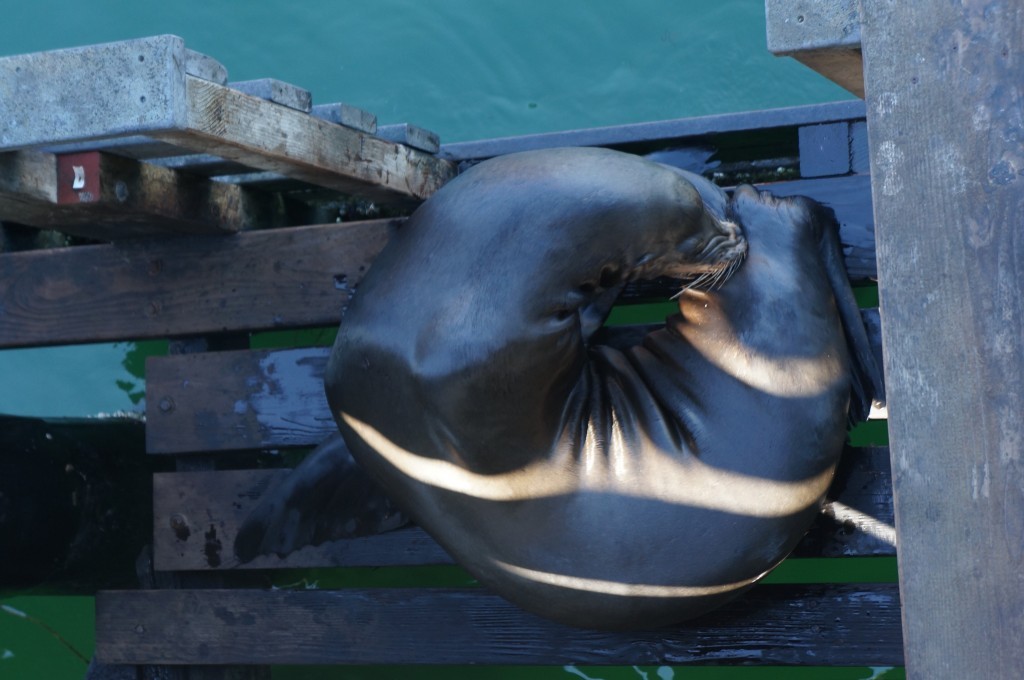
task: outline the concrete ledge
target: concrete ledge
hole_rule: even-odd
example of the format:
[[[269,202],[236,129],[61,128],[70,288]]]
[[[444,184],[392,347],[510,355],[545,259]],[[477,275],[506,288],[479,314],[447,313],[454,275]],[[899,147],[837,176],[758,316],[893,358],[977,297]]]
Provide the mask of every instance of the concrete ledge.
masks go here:
[[[864,98],[863,71],[860,49],[860,18],[857,0],[765,0],[767,47],[775,55],[792,57],[860,97]]]

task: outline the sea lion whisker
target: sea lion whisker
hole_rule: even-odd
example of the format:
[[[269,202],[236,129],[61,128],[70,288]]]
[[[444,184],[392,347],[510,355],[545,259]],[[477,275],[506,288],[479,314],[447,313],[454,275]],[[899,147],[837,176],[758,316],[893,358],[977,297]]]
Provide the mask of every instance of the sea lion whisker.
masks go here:
[[[692,289],[702,287],[704,282],[711,276],[712,272],[702,272],[693,279],[685,283],[677,293],[670,298],[673,300],[677,299],[686,292]]]

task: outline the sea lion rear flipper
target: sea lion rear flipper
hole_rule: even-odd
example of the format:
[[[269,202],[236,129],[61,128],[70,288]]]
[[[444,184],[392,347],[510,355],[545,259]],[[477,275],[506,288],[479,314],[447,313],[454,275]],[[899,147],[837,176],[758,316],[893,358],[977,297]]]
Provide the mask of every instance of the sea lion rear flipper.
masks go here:
[[[260,555],[274,553],[282,557],[307,545],[318,545],[331,540],[376,534],[398,528],[407,523],[408,519],[356,463],[340,435],[334,434],[318,446],[277,487],[270,490],[243,523],[235,539],[234,552],[241,562],[248,562]]]

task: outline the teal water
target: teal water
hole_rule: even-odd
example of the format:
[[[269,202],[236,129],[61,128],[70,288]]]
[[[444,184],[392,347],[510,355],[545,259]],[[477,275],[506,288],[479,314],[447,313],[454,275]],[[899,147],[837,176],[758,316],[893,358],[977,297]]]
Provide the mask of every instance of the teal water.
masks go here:
[[[222,61],[235,81],[271,76],[312,90],[315,103],[343,101],[376,113],[381,124],[411,122],[436,131],[447,142],[806,104],[850,98],[848,93],[791,60],[775,58],[766,52],[762,0],[720,0],[711,4],[679,0],[503,0],[487,3],[464,0],[380,0],[376,2],[180,0],[176,2],[93,0],[77,2],[8,2],[0,10],[0,56],[168,33],[183,36],[188,46]],[[143,410],[143,355],[160,346],[121,344],[0,351],[0,413],[60,417]],[[92,647],[92,598],[22,597],[0,601],[26,617],[0,609],[0,679],[79,678],[86,668],[69,646],[89,657]],[[848,669],[824,675],[822,669],[570,669],[545,670],[476,669],[471,673],[446,670],[432,677],[689,678],[893,678],[899,673],[879,669]],[[406,671],[304,669],[288,678],[427,677]],[[82,96],[88,96],[88,74],[82,74]]]

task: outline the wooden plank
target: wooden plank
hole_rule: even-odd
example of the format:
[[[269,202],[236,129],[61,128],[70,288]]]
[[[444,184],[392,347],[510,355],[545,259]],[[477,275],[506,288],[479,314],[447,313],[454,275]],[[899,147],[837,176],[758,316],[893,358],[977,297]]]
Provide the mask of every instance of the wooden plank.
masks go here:
[[[240,233],[232,236],[192,236],[51,250],[0,254],[0,347],[90,342],[255,329],[338,324],[344,304],[399,222],[391,220],[369,221]]]
[[[283,216],[280,200],[262,192],[209,180],[126,158],[95,152],[85,152],[58,156],[38,151],[0,153],[0,219],[64,232],[100,240],[107,240],[172,233],[232,234],[244,227],[257,228],[280,226]]]
[[[850,161],[852,173],[866,174],[870,173],[870,161],[867,128],[866,121],[857,121],[850,124]]]
[[[817,0],[765,0],[767,44],[769,51],[780,56],[791,56],[859,97],[864,98],[864,83],[860,44],[860,20],[857,0],[835,0],[828,2]]]
[[[864,98],[864,82],[862,56],[861,49],[829,49],[825,50],[801,52],[790,55],[809,68],[826,77],[858,97]]]
[[[898,592],[894,584],[870,585],[760,586],[717,611],[691,623],[653,631],[619,633],[568,628],[525,613],[484,589],[391,589],[320,591],[249,591],[227,590],[177,591],[105,591],[97,594],[96,655],[103,663],[218,664],[536,664],[654,665],[673,664],[735,665],[750,664],[889,666],[902,663]]]
[[[310,115],[338,124],[371,134],[375,134],[378,126],[376,115],[349,104],[343,103],[331,103],[327,104],[313,105]]]
[[[154,163],[167,167],[186,169],[191,173],[207,176],[243,175],[255,172],[254,168],[210,154],[191,154],[152,159]],[[377,125],[376,116],[356,107],[342,103],[334,103],[312,106],[310,115],[334,123],[372,134],[376,133]],[[281,180],[288,179],[276,173],[261,173],[274,175]],[[247,183],[231,181],[233,183]],[[298,181],[292,180],[296,185]]]
[[[157,454],[309,446],[324,440],[336,428],[323,391],[323,375],[329,353],[329,348],[221,352],[171,357],[150,357],[147,361],[147,452]]]
[[[241,566],[234,556],[232,547],[240,525],[265,494],[285,477],[290,470],[236,470],[213,472],[180,472],[155,474],[153,480],[154,530],[154,567],[161,571],[188,571],[236,569],[298,568],[344,566],[405,566],[453,563],[452,559],[422,529],[411,527],[370,537],[333,541],[318,547],[307,547],[284,558],[266,555]]]
[[[843,455],[820,515],[794,551],[794,556],[805,557],[894,556],[898,552],[894,522],[891,473],[888,447],[851,448]]]
[[[187,122],[183,129],[156,132],[153,136],[201,153],[209,153],[253,167],[278,173],[316,185],[382,202],[423,200],[455,175],[455,164],[406,146],[389,142],[351,128],[331,123],[304,113],[191,76],[185,76],[185,100]]]
[[[32,151],[0,153],[0,220],[16,221],[10,216],[19,212],[29,213],[37,206],[51,206],[56,204],[57,196],[57,184],[56,157],[51,154]]]
[[[454,561],[420,528],[411,527],[370,537],[329,542],[317,547],[307,547],[283,558],[267,556],[239,565],[231,550],[240,525],[265,494],[287,475],[288,469],[160,473],[154,475],[153,489],[154,523],[153,537],[155,569],[163,571],[196,571],[214,569],[251,569],[361,566],[396,566],[450,564]],[[822,513],[794,554],[801,557],[888,556],[896,555],[888,448],[851,449],[842,460]]]
[[[437,153],[440,148],[440,138],[436,133],[421,127],[406,123],[390,125],[379,126],[375,132],[378,137],[430,153]]]
[[[230,175],[255,172],[255,168],[209,154],[193,154],[180,147],[144,136],[135,136],[44,146],[40,150],[58,154],[88,151],[102,151],[150,162],[161,166],[187,170],[191,173],[206,176]],[[309,115],[334,123],[372,134],[376,133],[377,123],[376,116],[359,108],[343,103],[313,105]],[[309,187],[297,180],[292,180],[293,184]],[[276,175],[283,179],[284,175]],[[221,84],[227,83],[226,78]]]
[[[323,392],[322,377],[329,352],[329,348],[305,348],[301,349],[222,352],[187,356],[152,357],[147,360],[147,451],[154,454],[263,449],[317,445],[336,429]],[[875,334],[873,342],[879,350],[877,310],[865,310],[867,329]]]
[[[441,149],[441,156],[458,161],[475,161],[517,151],[566,146],[600,146],[644,153],[658,149],[692,145],[699,140],[746,132],[762,135],[768,131],[805,125],[860,119],[864,118],[864,103],[859,100],[806,106],[782,108],[752,112],[725,114],[624,125],[445,144]]]
[[[800,127],[799,132],[800,164],[800,174],[802,178],[830,176],[847,174],[851,167],[850,132],[850,123],[842,122]]]
[[[264,78],[252,80],[231,82],[227,85],[232,89],[306,113],[310,113],[312,106],[312,94],[306,89],[272,78]]]
[[[902,595],[904,601],[908,675],[915,677],[1020,677],[1024,668],[1024,396],[1024,306],[1021,295],[1024,249],[1021,227],[1024,187],[1020,113],[1024,104],[1024,10],[1018,2],[992,0],[958,4],[934,0],[900,3],[864,0],[863,33],[872,183],[876,211],[881,302],[885,312],[884,336]]]
[[[0,347],[73,343],[291,326],[336,325],[349,288],[357,285],[364,271],[386,241],[393,223],[383,221],[363,224],[337,224],[295,229],[240,233],[230,238],[153,239],[144,244],[120,244],[0,255]],[[851,279],[860,280],[874,277],[873,227],[867,176],[850,176],[764,185],[780,195],[806,194],[836,209]],[[41,177],[39,167],[19,171],[16,175]],[[33,189],[42,195],[46,186],[56,189],[45,182]],[[32,191],[26,181],[18,191]],[[666,295],[664,288],[646,294]],[[638,298],[629,291],[622,298]]]

